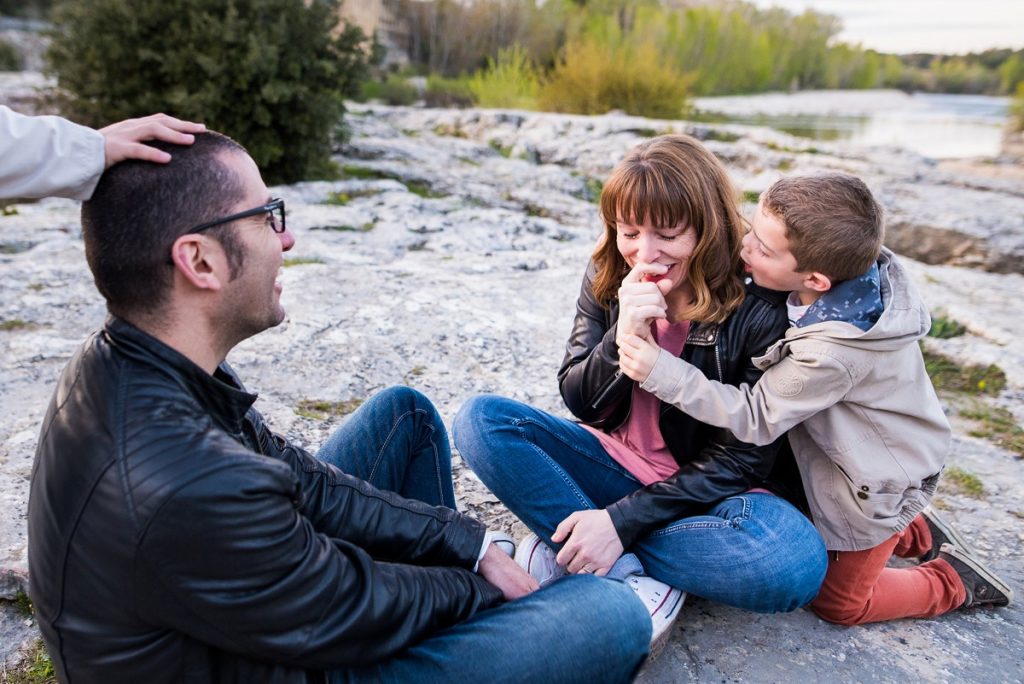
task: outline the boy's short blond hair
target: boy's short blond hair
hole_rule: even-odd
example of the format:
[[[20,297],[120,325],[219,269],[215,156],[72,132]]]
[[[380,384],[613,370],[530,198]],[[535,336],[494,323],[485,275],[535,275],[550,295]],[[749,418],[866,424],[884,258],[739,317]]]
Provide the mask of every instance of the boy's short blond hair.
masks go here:
[[[884,212],[864,182],[856,177],[840,173],[782,178],[761,195],[762,208],[783,222],[786,228],[789,249],[797,261],[797,271],[802,273],[817,272],[826,275],[835,283],[854,278],[866,272],[879,257],[884,236]]]

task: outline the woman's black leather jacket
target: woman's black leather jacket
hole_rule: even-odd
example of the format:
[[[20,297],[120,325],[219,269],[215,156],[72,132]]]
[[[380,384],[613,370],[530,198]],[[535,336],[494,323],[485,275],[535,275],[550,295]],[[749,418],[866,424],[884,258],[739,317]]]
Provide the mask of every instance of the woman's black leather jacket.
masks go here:
[[[628,547],[644,534],[680,518],[700,514],[719,500],[758,486],[780,494],[802,508],[802,489],[785,436],[768,446],[756,447],[735,439],[730,432],[697,421],[669,404],[662,403],[660,425],[664,440],[681,468],[673,477],[641,488],[607,508],[624,546]],[[609,432],[622,424],[628,416],[635,382],[620,372],[616,342],[617,300],[604,309],[597,301],[591,288],[596,268],[591,261],[584,276],[573,327],[558,376],[561,393],[568,408],[582,422]],[[783,335],[788,326],[784,293],[766,290],[750,282],[742,305],[722,324],[692,324],[681,357],[701,370],[708,378],[732,385],[755,384],[762,373],[750,361]]]

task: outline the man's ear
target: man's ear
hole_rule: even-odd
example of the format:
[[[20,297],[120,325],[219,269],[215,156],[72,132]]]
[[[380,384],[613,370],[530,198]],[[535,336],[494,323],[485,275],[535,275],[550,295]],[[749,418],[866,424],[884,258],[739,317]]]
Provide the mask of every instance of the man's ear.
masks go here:
[[[226,279],[227,263],[223,250],[217,241],[198,234],[190,233],[179,237],[172,246],[171,257],[177,273],[197,289],[220,290]]]
[[[804,276],[803,285],[806,289],[821,293],[824,293],[831,289],[832,284],[831,279],[827,276],[818,272],[812,272]]]

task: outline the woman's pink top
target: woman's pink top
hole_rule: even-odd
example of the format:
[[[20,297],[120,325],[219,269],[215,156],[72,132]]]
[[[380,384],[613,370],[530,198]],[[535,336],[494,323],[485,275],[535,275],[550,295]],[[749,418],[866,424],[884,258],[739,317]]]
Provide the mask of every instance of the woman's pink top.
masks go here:
[[[610,456],[645,485],[664,480],[676,473],[679,466],[669,450],[661,434],[659,423],[661,401],[653,395],[643,390],[636,384],[633,389],[630,413],[625,422],[609,434],[586,425],[581,425],[596,436]],[[672,324],[663,319],[657,319],[652,327],[653,338],[659,346],[675,356],[680,356],[689,330],[689,321]]]

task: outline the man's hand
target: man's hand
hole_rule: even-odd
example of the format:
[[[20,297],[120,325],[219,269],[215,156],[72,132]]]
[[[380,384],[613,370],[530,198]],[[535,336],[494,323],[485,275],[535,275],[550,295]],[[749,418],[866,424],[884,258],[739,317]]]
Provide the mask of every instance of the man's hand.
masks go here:
[[[609,515],[605,509],[580,511],[573,513],[560,523],[552,536],[552,541],[557,542],[565,541],[556,558],[557,562],[573,574],[586,573],[604,576],[623,553],[624,549]]]
[[[647,275],[662,275],[668,270],[663,264],[639,262],[625,277],[618,291],[619,307],[616,335],[616,342],[621,348],[623,336],[630,334],[649,338],[651,325],[655,319],[663,319],[667,317],[667,305],[664,294],[672,289],[672,281],[663,280],[656,283],[643,280]]]
[[[481,576],[493,585],[501,590],[506,600],[513,600],[524,596],[538,589],[539,585],[537,581],[504,552],[492,543],[488,548],[479,564],[478,571]]]
[[[622,341],[619,347],[619,366],[623,373],[637,382],[642,383],[648,378],[660,354],[660,348],[649,339],[630,334],[622,336]]]
[[[123,160],[134,159],[160,163],[170,162],[171,154],[142,143],[148,140],[159,140],[180,145],[191,145],[194,141],[194,134],[206,131],[204,124],[185,121],[163,114],[156,114],[142,118],[125,120],[108,126],[99,130],[105,141],[105,169]]]

